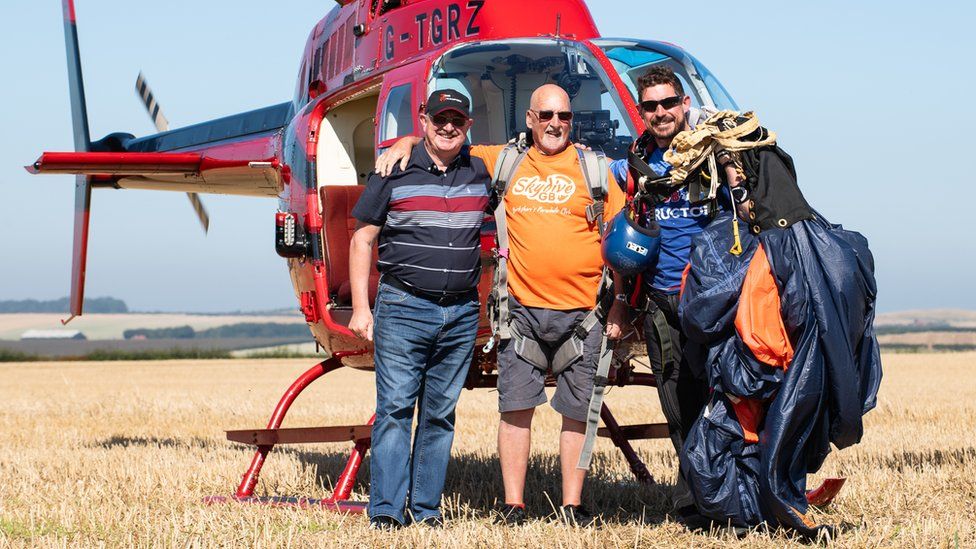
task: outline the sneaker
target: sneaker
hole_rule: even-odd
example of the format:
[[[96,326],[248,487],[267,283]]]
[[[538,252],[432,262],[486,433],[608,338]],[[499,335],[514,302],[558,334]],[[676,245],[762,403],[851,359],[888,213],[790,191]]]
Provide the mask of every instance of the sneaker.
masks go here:
[[[572,526],[587,527],[593,525],[598,521],[598,517],[592,515],[586,508],[581,505],[565,505],[559,508],[559,517],[568,525]]]
[[[381,515],[370,518],[370,529],[384,531],[392,531],[401,528],[403,525],[398,521],[392,517],[383,515]]]
[[[524,505],[504,504],[495,510],[494,524],[503,524],[509,526],[521,526],[526,522],[527,516]]]
[[[693,505],[677,510],[675,519],[680,524],[686,527],[689,531],[696,532],[707,532],[713,529],[721,526],[710,519],[698,513],[697,509]]]

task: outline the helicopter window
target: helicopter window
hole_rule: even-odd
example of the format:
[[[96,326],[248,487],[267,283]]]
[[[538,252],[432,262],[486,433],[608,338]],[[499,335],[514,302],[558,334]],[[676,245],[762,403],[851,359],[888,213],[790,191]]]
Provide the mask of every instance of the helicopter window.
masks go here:
[[[633,96],[637,100],[637,80],[654,66],[666,66],[673,71],[681,83],[685,93],[691,98],[693,107],[698,108],[703,105],[713,105],[721,109],[737,109],[736,104],[714,76],[696,60],[686,53],[668,44],[644,42],[640,43],[608,39],[594,41],[604,52]]]
[[[391,89],[383,109],[379,143],[391,139],[413,133],[413,126],[414,112],[411,101],[412,95],[412,84],[404,84]]]
[[[379,15],[382,15],[391,10],[401,6],[401,0],[382,0],[380,4],[380,8]]]
[[[309,79],[308,72],[308,66],[307,61],[303,60],[299,73],[297,88],[295,94],[297,106],[302,106],[308,102],[308,83]]]
[[[603,69],[587,50],[570,42],[547,39],[477,43],[456,47],[435,63],[428,91],[444,88],[454,88],[470,97],[475,122],[468,136],[473,143],[504,143],[526,130],[526,116],[532,92],[541,85],[549,83],[560,85],[570,95],[572,108],[575,114],[573,124],[573,140],[604,152],[612,158],[623,158],[634,133],[630,118],[621,114],[627,112]]]

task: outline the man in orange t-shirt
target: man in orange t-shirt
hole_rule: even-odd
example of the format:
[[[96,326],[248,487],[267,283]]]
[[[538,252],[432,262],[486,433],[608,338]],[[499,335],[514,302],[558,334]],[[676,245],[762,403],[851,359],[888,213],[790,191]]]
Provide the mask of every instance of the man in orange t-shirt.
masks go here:
[[[603,267],[599,227],[587,220],[586,207],[592,203],[576,148],[569,142],[573,115],[569,97],[562,88],[548,83],[534,91],[525,119],[534,142],[511,178],[504,199],[509,241],[508,284],[512,330],[548,349],[550,356],[595,305]],[[544,390],[546,370],[516,353],[515,339],[502,340],[498,352],[498,383],[500,420],[498,444],[506,501],[499,514],[503,522],[516,525],[525,521],[524,488],[531,442],[531,425],[535,408],[547,400]],[[604,329],[599,322],[584,340],[581,356],[557,375],[557,387],[550,405],[563,416],[560,443],[563,516],[571,522],[587,526],[594,519],[581,505],[581,493],[586,470],[576,468],[585,437],[586,417]],[[382,174],[409,153],[417,138],[403,138],[377,161],[376,171]],[[619,339],[626,312],[626,304],[615,299],[607,318],[605,334],[612,339]],[[618,185],[608,184],[603,219],[610,220],[624,205],[625,197]],[[482,158],[493,177],[503,146],[472,146],[470,155]]]

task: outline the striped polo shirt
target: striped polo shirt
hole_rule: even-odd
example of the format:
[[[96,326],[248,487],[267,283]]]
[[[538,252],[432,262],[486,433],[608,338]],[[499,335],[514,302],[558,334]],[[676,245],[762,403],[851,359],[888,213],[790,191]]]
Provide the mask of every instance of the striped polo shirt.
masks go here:
[[[454,293],[476,289],[480,275],[480,232],[488,201],[491,178],[483,161],[470,156],[468,145],[464,147],[445,172],[439,172],[422,143],[414,147],[407,169],[401,171],[398,165],[389,177],[383,178],[374,173],[370,174],[365,189],[351,214],[360,222],[380,226],[378,271],[385,276],[393,276],[406,284],[430,293]]]

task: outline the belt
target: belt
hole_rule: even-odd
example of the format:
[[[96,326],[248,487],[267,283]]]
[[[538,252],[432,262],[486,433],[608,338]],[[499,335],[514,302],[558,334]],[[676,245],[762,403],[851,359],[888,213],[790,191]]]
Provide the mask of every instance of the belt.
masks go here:
[[[431,301],[439,305],[448,305],[470,296],[475,289],[471,289],[457,292],[430,292],[407,284],[392,275],[388,274],[382,277],[381,282],[392,287],[407,293],[426,300]]]

